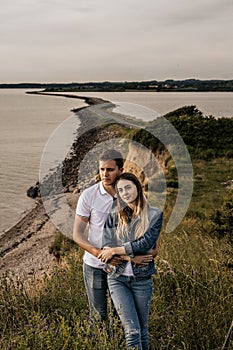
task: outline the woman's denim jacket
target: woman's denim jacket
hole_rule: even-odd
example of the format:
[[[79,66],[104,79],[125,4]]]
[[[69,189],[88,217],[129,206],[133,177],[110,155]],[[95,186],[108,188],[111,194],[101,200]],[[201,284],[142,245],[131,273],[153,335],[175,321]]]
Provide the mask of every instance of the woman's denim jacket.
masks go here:
[[[160,234],[161,229],[162,225],[162,220],[163,214],[159,208],[149,206],[148,214],[149,216],[149,226],[143,236],[136,240],[134,239],[135,227],[139,219],[139,218],[134,219],[129,225],[128,240],[124,242],[118,240],[115,234],[118,222],[118,218],[117,211],[110,213],[105,224],[103,234],[103,242],[102,247],[106,246],[113,247],[125,245],[126,254],[133,258],[136,255],[143,255],[148,253],[154,246]],[[133,273],[135,277],[145,278],[150,276],[156,272],[154,261],[152,261],[146,265],[142,267],[137,265],[132,264]],[[115,267],[115,273],[112,274],[113,277],[116,277],[123,273],[125,267],[128,261],[124,260],[122,264]]]

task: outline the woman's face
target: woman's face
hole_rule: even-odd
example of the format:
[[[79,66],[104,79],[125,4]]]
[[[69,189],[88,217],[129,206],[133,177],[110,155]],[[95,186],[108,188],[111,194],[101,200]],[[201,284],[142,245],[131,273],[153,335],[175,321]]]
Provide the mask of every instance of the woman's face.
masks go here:
[[[124,179],[120,180],[119,180],[117,184],[117,190],[121,198],[125,203],[130,204],[134,204],[136,199],[138,195],[137,187],[136,186],[132,181],[128,180],[122,180]]]

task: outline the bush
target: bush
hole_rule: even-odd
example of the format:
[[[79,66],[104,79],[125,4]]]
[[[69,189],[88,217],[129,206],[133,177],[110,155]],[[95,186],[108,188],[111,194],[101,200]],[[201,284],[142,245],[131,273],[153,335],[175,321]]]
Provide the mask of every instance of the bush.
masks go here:
[[[70,239],[61,233],[62,232],[57,231],[55,237],[54,242],[50,245],[49,249],[49,253],[54,255],[58,262],[60,262],[62,257],[64,257],[67,252],[71,250],[71,248],[77,247],[73,240]]]
[[[215,210],[215,213],[211,215],[211,219],[212,219],[215,225],[215,230],[216,234],[220,237],[225,237],[225,236],[231,241],[229,242],[233,242],[233,192],[232,190],[224,197],[223,202],[221,209],[219,209]]]

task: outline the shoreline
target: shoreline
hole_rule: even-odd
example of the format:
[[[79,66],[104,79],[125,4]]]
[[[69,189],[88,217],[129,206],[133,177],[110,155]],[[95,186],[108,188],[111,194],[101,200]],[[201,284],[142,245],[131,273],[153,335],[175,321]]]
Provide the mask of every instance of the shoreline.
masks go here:
[[[6,273],[10,273],[17,277],[22,277],[27,280],[28,278],[37,277],[49,272],[50,268],[55,264],[55,257],[49,253],[49,246],[53,243],[55,235],[58,230],[52,222],[46,212],[41,199],[37,197],[32,205],[32,207],[27,210],[17,222],[4,231],[0,237],[0,275]],[[109,102],[98,98],[87,97],[67,94],[58,94],[55,96],[70,98],[83,99],[87,106],[72,109],[71,111],[75,113],[90,106],[102,103]],[[33,94],[47,95],[54,96],[54,94],[40,91],[26,92],[26,93]],[[85,126],[85,120],[80,120],[80,127],[75,131],[78,136],[78,130]],[[78,159],[82,156],[80,154],[73,155]],[[91,138],[86,142],[92,143]],[[73,198],[70,203],[74,202]]]
[[[86,108],[90,106],[107,102],[111,102],[109,101],[107,101],[100,98],[84,96],[68,94],[64,93],[55,93],[43,91],[29,91],[25,93],[27,94],[44,95],[61,97],[79,99],[84,100],[84,101],[87,105],[87,106],[76,108],[78,109],[72,109],[71,111],[75,113],[76,112],[82,109]]]
[[[46,95],[64,97],[69,98],[82,99],[88,105],[76,108],[71,109],[71,112],[76,113],[90,106],[107,102],[110,102],[99,98],[91,97],[80,96],[67,94],[63,93],[59,94],[60,93],[49,93],[41,91],[29,91],[25,93],[27,94]],[[13,224],[7,228],[3,230],[0,236],[0,257],[2,256],[1,251],[1,244],[2,238],[18,225],[20,225],[21,221],[23,221],[26,216],[30,214],[30,212],[34,210],[36,205],[36,201],[34,198],[34,203],[32,203],[32,206],[21,213],[19,219]],[[85,122],[83,121],[82,120],[80,126],[78,130],[80,130]],[[33,198],[34,197],[28,196],[29,198]],[[28,188],[24,191],[27,192]],[[77,129],[76,132],[78,134]],[[33,184],[32,187],[34,187]]]

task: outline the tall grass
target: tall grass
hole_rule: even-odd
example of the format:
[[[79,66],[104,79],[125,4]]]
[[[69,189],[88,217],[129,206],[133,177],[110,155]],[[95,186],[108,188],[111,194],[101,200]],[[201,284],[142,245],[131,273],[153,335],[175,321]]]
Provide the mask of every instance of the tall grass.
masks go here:
[[[170,235],[163,238],[160,254],[161,258],[158,259],[158,272],[154,279],[155,281],[155,287],[152,311],[152,318],[154,322],[154,345],[153,349],[216,349],[220,348],[231,322],[232,281],[230,273],[225,266],[225,258],[224,251],[228,248],[228,243],[222,241],[219,247],[219,242],[199,234],[189,236],[186,232],[179,232],[174,236]]]
[[[222,183],[227,180],[232,172],[233,161],[225,167],[221,176],[218,170],[223,163],[215,161],[209,164],[210,174],[204,162],[196,162],[195,167],[196,179],[194,193],[194,199],[190,205],[190,209],[183,221],[175,231],[168,234],[162,231],[160,252],[156,261],[158,270],[154,278],[154,290],[149,321],[149,329],[151,349],[162,350],[168,349],[189,350],[214,350],[221,349],[232,320],[232,276],[229,262],[232,258],[232,247],[227,237],[220,238],[211,231],[213,227],[210,217],[214,209],[220,207],[226,191]],[[36,349],[51,350],[61,349],[66,350],[93,349],[101,350],[126,348],[123,332],[118,320],[109,311],[110,325],[90,324],[88,317],[88,304],[82,276],[82,251],[69,245],[70,250],[66,255],[62,254],[60,264],[57,265],[49,276],[45,276],[41,281],[34,280],[29,287],[17,278],[6,273],[0,280],[0,349],[7,350],[13,349],[22,350]],[[231,339],[228,349],[233,348],[233,343]],[[167,200],[173,203],[175,195]]]
[[[157,260],[158,271],[154,278],[154,288],[149,325],[151,349],[220,349],[231,323],[232,283],[231,275],[225,264],[225,253],[229,248],[229,244],[225,240],[219,241],[199,233],[189,235],[189,232],[178,232],[174,234],[163,234],[159,258]],[[125,349],[125,344],[121,326],[111,315],[112,320],[111,327],[113,331],[109,337],[108,327],[104,325],[90,325],[88,318],[88,305],[82,277],[81,251],[73,250],[62,266],[55,268],[52,275],[44,278],[42,285],[35,284],[32,289],[28,289],[23,283],[7,276],[1,278],[0,292],[1,304],[0,329],[1,329],[0,348],[5,349]]]
[[[122,333],[121,328],[117,329],[113,319],[111,327],[114,331],[111,339],[108,334],[108,327],[102,324],[95,326],[91,325],[88,319],[88,305],[82,277],[82,265],[81,260],[82,252],[74,250],[62,265],[55,267],[52,275],[44,278],[40,285],[36,284],[29,288],[20,281],[7,275],[2,277],[0,283],[0,296],[1,304],[0,327],[1,334],[0,343],[1,349],[83,349],[107,349],[111,348],[124,349],[124,342],[122,342]]]

